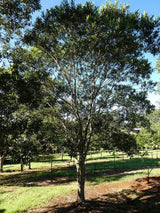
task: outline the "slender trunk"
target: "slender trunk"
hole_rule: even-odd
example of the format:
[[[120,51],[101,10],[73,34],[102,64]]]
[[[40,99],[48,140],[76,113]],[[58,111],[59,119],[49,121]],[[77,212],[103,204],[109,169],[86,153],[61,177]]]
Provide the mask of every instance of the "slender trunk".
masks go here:
[[[0,156],[0,172],[3,172],[3,165],[5,156],[3,155],[4,156]]]
[[[53,183],[53,166],[52,157],[51,160],[51,183]]]
[[[80,157],[80,159],[78,160],[74,160],[76,161],[77,175],[78,190],[77,201],[80,203],[84,203],[85,201],[85,157]]]
[[[62,158],[62,162],[63,160],[63,154],[65,153],[61,152]]]
[[[23,159],[21,159],[21,172],[23,172],[23,167],[24,167],[23,163]]]
[[[116,154],[114,150],[114,169],[116,169]]]
[[[31,170],[31,162],[29,160],[29,164],[28,167],[29,165],[29,170]]]

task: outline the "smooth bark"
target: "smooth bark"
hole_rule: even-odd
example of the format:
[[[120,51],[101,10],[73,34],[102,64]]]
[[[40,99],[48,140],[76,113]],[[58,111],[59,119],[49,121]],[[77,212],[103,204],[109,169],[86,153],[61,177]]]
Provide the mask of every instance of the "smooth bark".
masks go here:
[[[78,190],[77,201],[80,203],[84,203],[85,201],[85,157],[82,157],[78,160],[76,160],[77,176]]]

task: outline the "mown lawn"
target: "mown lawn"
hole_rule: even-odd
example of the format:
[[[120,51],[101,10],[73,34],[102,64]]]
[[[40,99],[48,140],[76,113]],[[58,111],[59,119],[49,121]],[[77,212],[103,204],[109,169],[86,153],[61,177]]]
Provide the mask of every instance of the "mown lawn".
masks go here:
[[[0,212],[23,212],[29,208],[37,205],[42,206],[49,200],[54,197],[62,196],[62,195],[70,193],[77,190],[76,177],[76,169],[74,164],[72,161],[69,165],[69,160],[70,160],[68,156],[63,155],[63,161],[61,156],[57,156],[52,158],[53,163],[53,167],[51,172],[51,163],[49,162],[51,158],[49,157],[43,160],[43,162],[32,162],[32,170],[28,170],[25,166],[25,171],[21,173],[19,170],[20,166],[19,164],[5,165],[6,168],[4,173],[0,174]],[[122,182],[127,180],[131,180],[147,176],[147,167],[158,167],[153,169],[151,175],[155,175],[160,174],[160,170],[159,165],[160,160],[156,157],[157,155],[157,151],[147,156],[140,158],[137,156],[131,159],[122,153],[117,153],[116,158],[110,153],[102,152],[104,153],[97,153],[88,155],[86,163],[86,183],[88,186],[93,185],[98,185],[105,184],[113,182]]]

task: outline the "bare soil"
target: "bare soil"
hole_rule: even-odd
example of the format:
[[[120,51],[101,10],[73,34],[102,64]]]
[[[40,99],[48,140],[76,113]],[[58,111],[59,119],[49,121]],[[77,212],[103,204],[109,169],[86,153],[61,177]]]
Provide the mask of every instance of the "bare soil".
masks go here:
[[[76,192],[71,193],[60,197],[55,198],[46,203],[44,207],[36,207],[27,211],[31,213],[100,213],[104,212],[109,213],[132,213],[136,212],[143,213],[160,213],[160,176],[150,177],[150,183],[147,183],[147,178],[143,178],[132,181],[127,181],[119,183],[113,183],[105,185],[95,186],[86,186],[86,201],[82,206],[76,202]]]

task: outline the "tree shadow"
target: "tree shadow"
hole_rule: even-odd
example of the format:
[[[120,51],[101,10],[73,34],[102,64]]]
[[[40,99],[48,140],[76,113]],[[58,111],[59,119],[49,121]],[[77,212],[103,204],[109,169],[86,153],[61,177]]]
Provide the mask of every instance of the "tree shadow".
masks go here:
[[[123,190],[120,192],[116,193],[104,194],[100,197],[94,198],[95,199],[86,200],[85,204],[81,205],[80,206],[77,202],[65,204],[58,206],[58,205],[50,207],[50,211],[47,212],[62,213],[75,213],[73,212],[80,213],[90,213],[88,212],[95,213],[101,213],[105,212],[110,213],[130,213],[134,212],[143,213],[159,213],[160,211],[160,188],[159,184],[160,182],[160,178],[158,178],[156,184],[156,178],[151,184],[150,182],[149,188],[146,189],[140,188],[144,186],[140,183],[139,187],[138,184],[130,189]]]
[[[114,156],[104,156],[94,157],[88,156],[86,161],[90,161],[95,160],[93,161],[100,160],[106,160],[110,159],[113,160],[114,158]],[[115,157],[121,159],[121,157],[119,156]]]
[[[4,213],[6,210],[1,208],[0,211],[0,213]],[[4,201],[0,199],[0,203],[2,203]],[[1,195],[1,191],[0,193]]]
[[[35,171],[31,170],[29,171],[25,171],[21,173],[20,172],[13,174],[8,174],[0,176],[0,185],[13,186],[23,186],[21,187],[30,186],[45,186],[55,184],[53,185],[62,184],[66,184],[72,182],[76,180],[76,169],[75,172],[72,168],[70,169],[63,168],[61,169],[54,170],[51,172],[50,170],[40,171]]]
[[[38,170],[33,170],[25,171],[21,173],[19,172],[14,174],[10,173],[0,176],[0,185],[15,186],[40,186],[39,182],[46,182],[45,186],[53,184],[66,184],[76,180],[76,169],[74,164],[73,166],[63,167],[53,168],[52,173],[50,169]],[[134,173],[127,174],[126,172],[131,172],[140,169],[145,169],[149,168],[147,164],[147,166],[142,166],[121,168],[109,168],[112,163],[110,161],[108,162],[102,162],[90,163],[86,165],[86,179],[94,184],[104,180],[105,181],[110,182],[115,180],[119,180],[124,177],[129,175],[133,175]],[[149,159],[145,160],[151,164],[155,164],[155,159]],[[127,160],[126,163],[127,163],[132,160]],[[134,158],[133,163],[135,163],[136,159],[135,160]],[[90,169],[93,165],[94,169]],[[143,173],[137,172],[141,175]],[[43,186],[43,183],[40,184]],[[99,179],[98,181],[98,177],[100,177]]]
[[[99,167],[108,169],[112,169],[117,168],[117,169],[124,168],[136,168],[140,167],[143,168],[145,166],[149,166],[158,165],[158,162],[160,162],[160,159],[144,158],[145,157],[141,158],[131,158],[125,159],[119,158],[117,161],[117,157],[114,163],[114,160],[105,161],[90,163],[86,163],[86,167],[88,168],[93,167],[93,171],[94,170],[95,170],[94,168]]]
[[[121,179],[125,178],[127,175],[127,177],[135,175],[135,173],[133,172],[129,173],[125,173],[127,174],[121,172],[120,174],[119,172],[112,174],[114,173],[109,174],[105,172],[103,173],[102,171],[100,175],[100,173],[96,176],[93,175],[93,176],[86,177],[88,178],[86,179],[94,185],[98,185],[98,184],[103,182],[108,183],[115,181],[119,181]],[[142,175],[143,175],[143,172],[140,172],[137,174]],[[102,177],[103,178],[98,178],[98,177]]]

